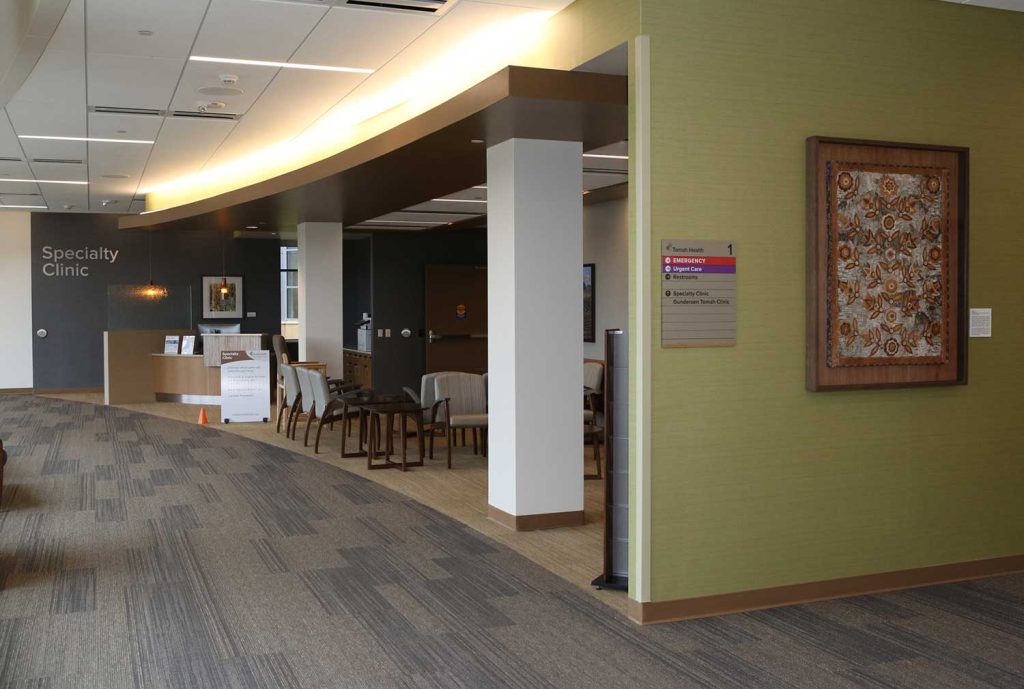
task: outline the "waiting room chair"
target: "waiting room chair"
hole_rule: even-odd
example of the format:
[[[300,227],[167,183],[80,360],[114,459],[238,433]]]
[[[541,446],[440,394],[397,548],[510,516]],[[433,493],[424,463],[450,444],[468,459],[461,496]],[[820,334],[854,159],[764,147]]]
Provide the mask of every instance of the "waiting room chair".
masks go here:
[[[455,430],[460,429],[473,429],[474,454],[480,449],[483,455],[487,456],[487,433],[488,423],[485,386],[483,376],[475,374],[454,372],[438,375],[435,379],[435,395],[440,404],[436,405],[442,416],[437,422],[443,423],[448,444],[448,468],[451,469],[451,448],[455,441]],[[481,437],[478,447],[478,430]]]
[[[330,425],[339,420],[343,422],[342,433],[351,435],[351,422],[353,418],[358,418],[359,412],[354,409],[350,409],[340,396],[346,392],[358,389],[359,385],[351,384],[332,387],[324,374],[320,371],[311,369],[306,372],[309,377],[309,384],[313,397],[313,404],[308,416],[309,421],[315,419],[317,424],[314,447],[315,454],[319,452],[319,445],[324,425]],[[303,445],[308,445],[308,439],[310,424],[307,420],[306,435]]]
[[[452,372],[436,372],[426,374],[421,377],[421,384],[419,394],[407,386],[402,388],[410,398],[425,409],[423,417],[423,429],[430,439],[428,453],[429,458],[433,460],[433,439],[437,430],[445,430],[445,425],[438,420],[438,412],[440,403],[435,394],[435,381],[438,376],[445,375]]]
[[[274,334],[271,338],[272,347],[275,354],[277,369],[277,395],[276,397],[279,407],[286,394],[284,378],[282,367],[291,363],[287,350],[286,342],[283,336],[279,334]]]
[[[289,410],[285,426],[286,436],[290,436],[291,416],[291,411],[296,407],[301,394],[297,373],[295,368],[289,364],[280,365],[279,371],[281,372],[284,383],[284,396],[278,406],[276,432],[280,433],[281,429],[281,422],[285,417],[285,410]]]
[[[584,361],[583,365],[584,379],[584,387],[590,389],[584,396],[584,406],[583,419],[585,423],[596,423],[597,419],[598,406],[597,399],[602,393],[603,389],[604,367],[602,363],[594,361]]]

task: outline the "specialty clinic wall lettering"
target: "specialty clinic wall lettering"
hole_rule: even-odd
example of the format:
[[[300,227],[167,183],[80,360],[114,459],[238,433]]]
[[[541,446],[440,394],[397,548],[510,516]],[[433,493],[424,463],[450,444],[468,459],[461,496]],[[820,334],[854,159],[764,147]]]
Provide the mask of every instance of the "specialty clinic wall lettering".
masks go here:
[[[42,247],[41,254],[43,262],[42,273],[45,277],[89,277],[92,264],[98,263],[115,264],[121,250],[104,247],[58,248],[48,245]]]

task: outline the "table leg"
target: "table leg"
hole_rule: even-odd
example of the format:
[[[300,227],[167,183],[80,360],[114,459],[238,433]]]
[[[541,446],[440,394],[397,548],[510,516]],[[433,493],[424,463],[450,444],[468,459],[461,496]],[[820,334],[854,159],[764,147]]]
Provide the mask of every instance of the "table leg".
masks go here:
[[[407,415],[404,413],[400,413],[401,456],[402,459],[401,466],[403,473],[407,468],[406,464],[407,460]]]

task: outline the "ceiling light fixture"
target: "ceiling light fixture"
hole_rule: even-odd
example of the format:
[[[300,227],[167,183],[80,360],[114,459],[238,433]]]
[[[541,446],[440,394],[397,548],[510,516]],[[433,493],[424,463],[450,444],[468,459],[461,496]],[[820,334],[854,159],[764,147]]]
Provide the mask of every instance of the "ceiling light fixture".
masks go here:
[[[445,224],[443,223],[433,223],[418,221],[409,221],[393,220],[389,221],[381,220],[368,220],[358,224],[383,224],[388,225],[403,224],[423,226],[429,226],[437,224]]]
[[[465,203],[486,204],[487,200],[467,199],[436,198],[431,201],[437,202],[454,203]]]
[[[26,139],[64,141],[71,141],[97,143],[123,143],[151,145],[156,143],[152,140],[122,139],[96,138],[92,137],[45,136],[47,135],[19,135],[19,138]]]
[[[235,59],[193,55],[189,57],[189,61],[226,64],[232,64],[254,66],[321,71],[363,74],[373,74],[375,69],[296,63],[240,59]]]
[[[20,183],[54,184],[86,185],[89,183],[85,181],[55,180],[22,179],[8,179],[4,178],[3,182]]]
[[[628,160],[628,156],[626,155],[595,154],[589,153],[584,153],[582,157],[589,158],[611,159],[616,160]]]
[[[0,209],[48,209],[48,206],[30,205],[0,205]]]

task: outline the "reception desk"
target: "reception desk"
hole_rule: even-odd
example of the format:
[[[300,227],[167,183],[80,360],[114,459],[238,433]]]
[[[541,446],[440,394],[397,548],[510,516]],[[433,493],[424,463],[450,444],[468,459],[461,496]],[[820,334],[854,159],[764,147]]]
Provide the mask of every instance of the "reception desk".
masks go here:
[[[210,367],[205,364],[204,355],[179,355],[156,353],[151,355],[152,383],[155,400],[160,401],[215,405],[219,404],[221,391],[219,367]]]
[[[161,401],[211,405],[220,405],[220,359],[222,351],[249,350],[264,350],[267,336],[259,334],[210,334],[202,336],[204,354],[188,355],[163,353],[165,337],[171,335],[184,336],[195,332],[175,330],[155,331],[112,331],[104,333],[105,404],[128,404]]]

